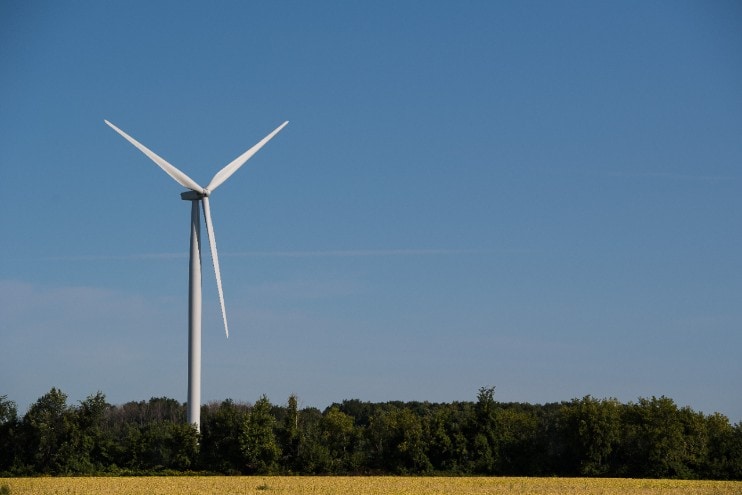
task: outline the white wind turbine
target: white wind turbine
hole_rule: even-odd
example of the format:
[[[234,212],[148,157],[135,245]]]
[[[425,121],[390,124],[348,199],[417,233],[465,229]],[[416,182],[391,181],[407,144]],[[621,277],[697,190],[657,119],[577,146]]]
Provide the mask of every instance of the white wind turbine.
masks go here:
[[[201,380],[201,310],[202,306],[201,283],[201,261],[200,218],[199,203],[202,204],[215,274],[226,336],[229,336],[220,272],[219,262],[209,204],[209,197],[213,191],[223,183],[280,131],[287,125],[288,121],[282,124],[251,148],[227,165],[216,174],[204,189],[184,173],[150,150],[110,122],[105,120],[107,124],[152,160],[172,178],[190,191],[181,193],[181,198],[192,202],[191,217],[189,287],[189,318],[188,384],[187,415],[188,423],[200,428]]]

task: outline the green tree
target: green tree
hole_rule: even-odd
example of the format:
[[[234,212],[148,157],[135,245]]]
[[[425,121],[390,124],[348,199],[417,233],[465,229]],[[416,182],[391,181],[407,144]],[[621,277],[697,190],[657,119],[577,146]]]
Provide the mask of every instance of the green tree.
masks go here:
[[[728,465],[728,479],[742,480],[742,422],[736,424],[734,427],[727,451]]]
[[[333,473],[341,473],[354,471],[359,468],[358,457],[354,455],[357,442],[356,429],[354,423],[354,418],[340,411],[339,407],[335,405],[331,407],[324,413],[320,424],[321,432],[321,442],[326,448],[329,455],[330,464],[328,469]]]
[[[291,394],[288,399],[285,413],[280,430],[279,435],[282,452],[281,464],[285,467],[292,471],[297,468],[299,447],[300,439],[299,422],[298,399],[296,395]]]
[[[433,413],[429,421],[428,457],[434,470],[439,471],[444,471],[452,468],[453,460],[455,456],[453,443],[448,426],[451,421],[451,413],[450,408],[444,407],[439,407]]]
[[[230,398],[218,404],[213,404],[202,407],[201,424],[201,436],[200,451],[201,465],[206,469],[227,474],[238,474],[244,469],[244,464],[239,440],[241,436],[247,414],[247,406],[235,404]]]
[[[683,466],[682,471],[678,473],[678,477],[689,478],[697,478],[701,476],[706,465],[709,453],[709,435],[706,418],[703,413],[694,411],[688,407],[683,407],[677,411],[677,419],[682,430],[681,461]]]
[[[297,471],[306,474],[322,474],[331,472],[331,459],[328,447],[323,442],[322,414],[317,408],[305,408],[299,412],[300,435],[297,453],[297,462],[296,467]]]
[[[575,460],[575,474],[590,476],[597,476],[606,475],[611,468],[611,457],[620,441],[620,405],[615,399],[603,400],[597,400],[590,396],[575,400],[564,406],[564,419],[567,431],[566,440],[571,448],[570,456]]]
[[[434,470],[439,471],[444,471],[457,474],[467,474],[469,467],[469,443],[467,435],[467,430],[472,421],[473,414],[470,402],[440,405],[433,411],[429,420],[427,450],[429,459]]]
[[[496,411],[495,418],[496,425],[494,434],[495,439],[493,447],[497,450],[494,454],[496,474],[527,475],[541,468],[542,459],[536,441],[539,436],[539,428],[540,422],[535,410],[531,407],[520,404],[511,404],[506,406],[499,407]]]
[[[429,435],[423,430],[423,423],[420,417],[407,408],[394,406],[390,406],[377,412],[372,418],[368,429],[368,433],[372,450],[371,454],[375,465],[389,471],[401,474],[427,472],[433,468],[427,456],[427,444],[425,440]]]
[[[495,387],[480,387],[475,408],[475,414],[472,435],[471,434],[472,444],[470,450],[472,457],[472,467],[474,472],[482,474],[494,474],[497,461],[496,455],[498,451],[497,438],[497,422],[496,415],[497,405],[494,399]]]
[[[719,413],[716,413],[706,418],[706,429],[708,436],[708,451],[702,473],[704,478],[717,479],[734,479],[732,474],[734,461],[734,429],[727,417]],[[739,466],[742,467],[742,450],[740,450]]]
[[[158,471],[165,470],[187,470],[195,466],[198,458],[198,433],[195,426],[180,422],[176,422],[156,420],[148,423],[141,428],[140,433],[136,438],[135,446],[139,469]]]
[[[69,471],[68,467],[72,463],[70,457],[74,452],[74,446],[69,445],[73,434],[74,424],[72,413],[66,402],[68,396],[56,388],[52,388],[49,392],[37,400],[29,409],[23,419],[22,426],[23,443],[26,463],[32,467],[36,473],[53,474],[63,474]]]
[[[659,398],[653,397],[651,399],[641,398],[638,404],[630,404],[624,408],[622,419],[622,437],[620,457],[623,469],[617,474],[641,477],[672,478],[687,477],[691,474],[685,464],[685,438],[677,407],[672,400],[664,396]]]
[[[106,401],[105,396],[101,391],[89,396],[81,402],[75,414],[77,422],[77,433],[78,437],[74,443],[77,444],[78,452],[82,453],[88,475],[103,470],[113,463],[114,443],[113,439],[105,429],[104,423],[107,413],[111,406]]]
[[[16,404],[14,402],[7,399],[7,394],[0,396],[0,476],[4,473],[8,473],[14,466],[16,462],[16,454],[18,438],[17,438],[19,423]]]
[[[254,405],[245,419],[243,430],[240,439],[240,445],[248,472],[253,473],[271,473],[275,471],[281,455],[281,451],[274,432],[275,420],[271,413],[271,404],[264,394]]]

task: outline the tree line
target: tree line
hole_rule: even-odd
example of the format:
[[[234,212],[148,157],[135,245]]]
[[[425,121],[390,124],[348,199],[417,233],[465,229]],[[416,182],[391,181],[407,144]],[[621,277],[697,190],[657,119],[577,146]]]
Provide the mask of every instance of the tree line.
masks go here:
[[[233,474],[400,474],[641,477],[662,478],[742,479],[742,425],[718,413],[707,415],[675,404],[669,397],[654,397],[624,404],[614,399],[597,399],[590,396],[566,402],[538,405],[496,402],[493,388],[482,387],[474,401],[445,403],[413,402],[370,403],[354,399],[333,404],[322,411],[312,407],[299,409],[296,395],[290,396],[285,405],[272,404],[265,395],[251,405],[228,400],[202,405],[200,431],[186,423],[185,405],[167,397],[112,406],[100,392],[70,406],[64,393],[54,387],[19,417],[15,403],[0,395],[0,476],[121,474],[126,475],[189,472]]]

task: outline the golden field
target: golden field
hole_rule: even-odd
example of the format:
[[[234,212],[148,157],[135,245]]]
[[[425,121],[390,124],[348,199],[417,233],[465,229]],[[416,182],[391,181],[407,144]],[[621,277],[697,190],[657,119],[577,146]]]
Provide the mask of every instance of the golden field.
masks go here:
[[[620,479],[483,477],[344,477],[273,476],[239,477],[207,476],[197,477],[120,477],[0,478],[0,493],[15,495],[81,495],[104,494],[133,495],[196,495],[209,494],[232,495],[258,494],[263,495],[296,494],[327,495],[394,495],[493,494],[537,495],[578,494],[623,495],[677,494],[710,495],[742,495],[742,482]]]

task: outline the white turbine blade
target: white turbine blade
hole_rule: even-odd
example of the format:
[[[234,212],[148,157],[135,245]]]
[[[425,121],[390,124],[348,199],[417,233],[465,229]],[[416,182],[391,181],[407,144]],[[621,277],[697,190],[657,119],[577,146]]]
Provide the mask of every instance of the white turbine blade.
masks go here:
[[[211,256],[215,272],[219,298],[226,336],[228,339],[229,335],[223,294],[217,250],[209,204],[209,200],[207,196],[203,196],[202,201],[207,231],[211,252]]]
[[[269,141],[289,123],[286,121],[247,151],[238,157],[222,169],[212,178],[211,182],[207,185],[206,189],[211,192],[221,185],[225,181],[245,163],[249,159],[256,153]]]
[[[105,119],[104,122],[126,139],[153,161],[178,183],[187,188],[201,193],[204,189],[184,173],[150,150],[123,131]]]

